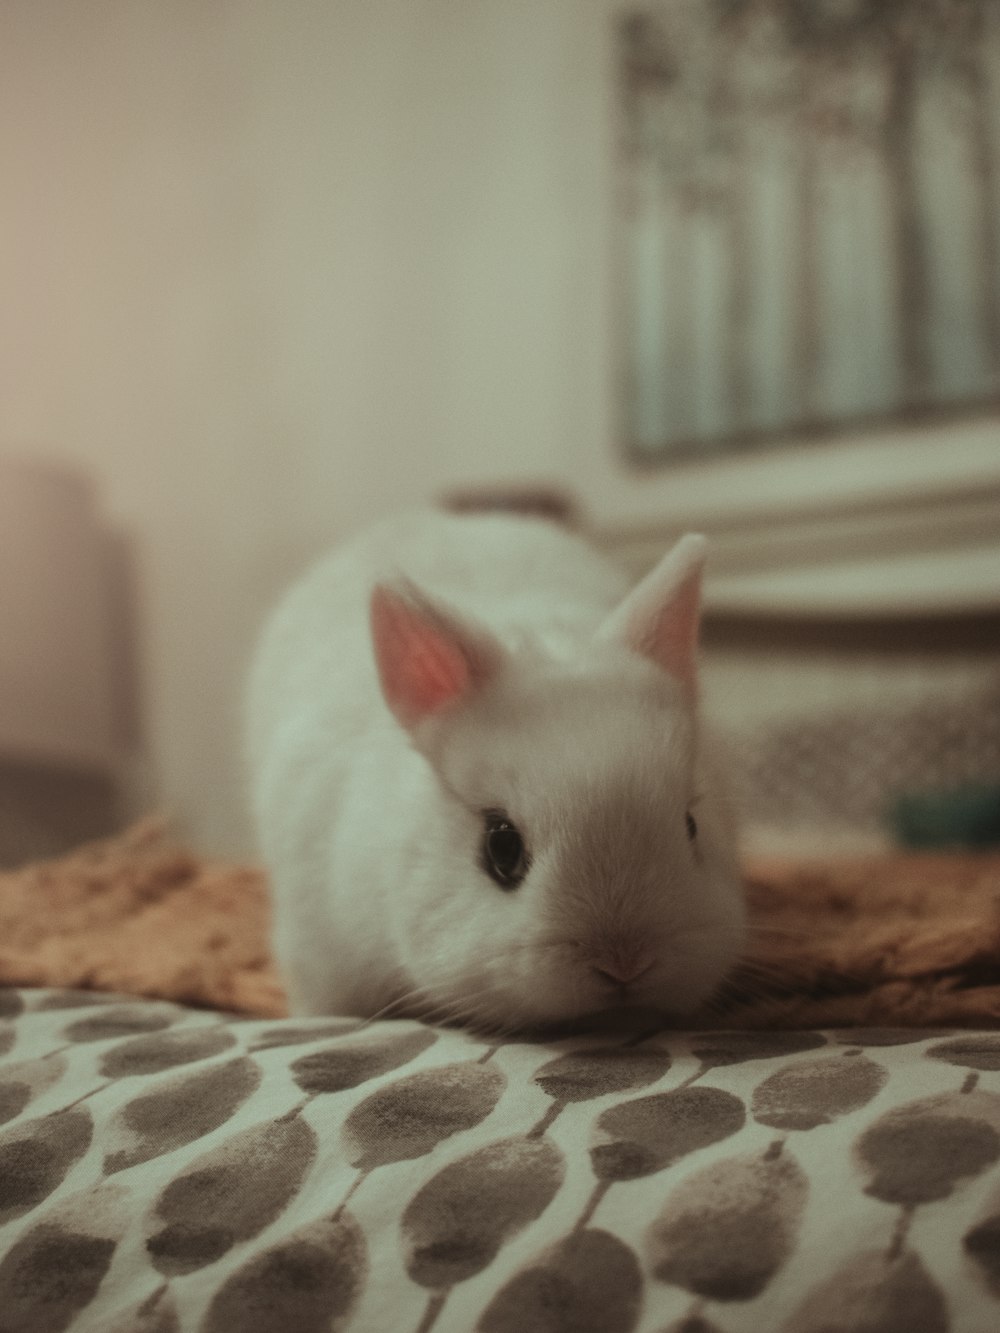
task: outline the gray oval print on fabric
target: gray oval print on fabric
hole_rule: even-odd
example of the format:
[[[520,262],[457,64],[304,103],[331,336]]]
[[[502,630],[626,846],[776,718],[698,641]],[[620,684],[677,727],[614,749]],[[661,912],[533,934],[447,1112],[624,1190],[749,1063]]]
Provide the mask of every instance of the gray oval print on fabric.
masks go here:
[[[250,1258],[229,1277],[213,1299],[199,1333],[335,1333],[349,1325],[356,1303],[367,1282],[368,1270],[364,1234],[349,1213],[343,1212],[336,1218],[319,1220],[300,1228]]]
[[[735,1031],[698,1033],[691,1043],[692,1052],[707,1069],[795,1054],[825,1046],[827,1041],[821,1033],[802,1031]]]
[[[86,1108],[76,1107],[18,1125],[0,1136],[0,1225],[25,1214],[62,1185],[72,1167],[89,1148],[93,1132],[92,1120]]]
[[[116,1248],[114,1240],[69,1231],[56,1224],[42,1222],[16,1241],[0,1264],[0,1302],[3,1306],[3,1333],[60,1333],[93,1299],[109,1267]],[[60,1273],[59,1283],[53,1283],[50,1276]]]
[[[299,1087],[309,1095],[327,1094],[348,1090],[409,1063],[437,1041],[433,1029],[417,1027],[407,1031],[362,1039],[346,1039],[336,1044],[301,1056],[292,1063],[291,1070]]]
[[[712,1164],[688,1178],[672,1192],[648,1234],[650,1262],[656,1277],[704,1297],[722,1301],[747,1301],[760,1294],[791,1256],[808,1193],[807,1177],[794,1159],[786,1151],[762,1156],[733,1158]]]
[[[145,1244],[155,1268],[167,1276],[187,1273],[215,1262],[237,1242],[255,1237],[282,1212],[297,1192],[316,1155],[316,1137],[310,1126],[294,1114],[276,1122],[269,1121],[246,1128],[195,1160],[164,1189],[153,1209],[153,1227]]]
[[[259,1034],[249,1043],[248,1050],[255,1052],[295,1045],[311,1044],[323,1040],[340,1037],[354,1031],[362,1025],[363,1020],[348,1018],[331,1020],[315,1020],[297,1025],[288,1019],[284,1025],[270,1029]]]
[[[834,1274],[817,1285],[790,1319],[782,1326],[781,1333],[948,1333],[949,1323],[945,1300],[917,1255],[909,1250],[891,1258],[884,1250],[856,1254]],[[994,1326],[991,1315],[988,1323],[983,1325],[983,1333]]]
[[[104,1161],[104,1174],[111,1174],[148,1160],[195,1140],[224,1124],[259,1086],[262,1074],[256,1063],[244,1056],[223,1064],[161,1081],[120,1108],[111,1119],[105,1135],[108,1145]]]
[[[911,1206],[947,1198],[957,1185],[982,1173],[1000,1159],[1000,1136],[990,1123],[975,1114],[980,1101],[959,1095],[951,1097],[925,1099],[890,1109],[865,1130],[854,1145],[855,1156],[868,1179],[864,1192],[889,1203]]]
[[[109,1079],[156,1074],[183,1064],[192,1063],[220,1054],[234,1046],[236,1039],[228,1029],[221,1025],[137,1037],[112,1048],[103,1055],[100,1065],[100,1074]]]
[[[888,1076],[884,1068],[862,1056],[839,1055],[834,1057],[795,1062],[781,1068],[767,1078],[755,1089],[752,1100],[752,1113],[758,1122],[778,1129],[809,1130],[860,1109],[875,1097],[884,1085]]]
[[[553,1100],[565,1103],[580,1102],[615,1093],[621,1094],[655,1083],[668,1072],[671,1066],[671,1056],[668,1050],[653,1047],[637,1049],[598,1048],[567,1053],[547,1062],[536,1071],[532,1078]]]
[[[442,1066],[412,1074],[374,1091],[354,1108],[344,1123],[343,1136],[351,1164],[363,1172],[381,1165],[423,1156],[444,1139],[478,1124],[494,1110],[506,1082],[502,1074],[492,1066],[471,1063]]]
[[[493,1298],[477,1326],[478,1333],[550,1333],[631,1333],[638,1321],[642,1295],[642,1275],[636,1255],[622,1241],[603,1230],[593,1229],[576,1232],[544,1253],[535,1263],[517,1273]]]
[[[975,1263],[992,1294],[1000,1299],[1000,1211],[995,1211],[979,1221],[967,1231],[962,1240],[964,1250]]]
[[[75,1043],[86,1043],[120,1038],[161,1031],[171,1026],[178,1018],[178,1012],[172,1009],[164,1010],[152,1005],[131,1005],[133,1006],[110,1007],[100,1010],[95,1014],[69,1024],[64,1031],[65,1040]]]
[[[92,1302],[108,1270],[127,1224],[122,1191],[104,1183],[61,1201],[14,1242],[0,1260],[0,1326],[4,1333],[61,1333]]]
[[[513,1138],[492,1143],[443,1168],[424,1185],[407,1206],[401,1222],[407,1271],[414,1280],[426,1288],[446,1288],[473,1276],[491,1264],[501,1246],[528,1223],[539,1217],[560,1189],[564,1174],[563,1154],[547,1139]]]
[[[716,1088],[690,1087],[627,1101],[605,1110],[596,1121],[595,1134],[599,1141],[591,1149],[591,1160],[595,1175],[604,1180],[628,1180],[660,1171],[689,1153],[733,1135],[743,1127],[746,1118],[743,1103],[732,1094]]]
[[[941,1043],[928,1048],[925,1053],[930,1058],[941,1060],[956,1066],[984,1071],[1000,1071],[1000,1035],[980,1034],[961,1036]]]
[[[0,1125],[5,1124],[19,1115],[36,1098],[60,1081],[67,1069],[66,1059],[60,1053],[52,1056],[6,1065],[0,1083]]]

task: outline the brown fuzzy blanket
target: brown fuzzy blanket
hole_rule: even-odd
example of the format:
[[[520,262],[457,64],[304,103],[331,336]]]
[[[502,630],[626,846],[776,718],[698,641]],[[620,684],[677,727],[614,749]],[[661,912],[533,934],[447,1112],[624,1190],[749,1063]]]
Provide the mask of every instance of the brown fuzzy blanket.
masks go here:
[[[732,1027],[903,1026],[995,1026],[1000,1020],[1000,854],[983,855],[916,855],[808,862],[759,863],[748,868],[752,955],[720,1004],[698,1018],[698,1026]],[[285,999],[268,947],[268,903],[265,877],[257,868],[206,861],[176,845],[160,821],[146,820],[114,839],[88,845],[64,858],[0,874],[0,984],[112,990],[267,1016],[285,1014]]]

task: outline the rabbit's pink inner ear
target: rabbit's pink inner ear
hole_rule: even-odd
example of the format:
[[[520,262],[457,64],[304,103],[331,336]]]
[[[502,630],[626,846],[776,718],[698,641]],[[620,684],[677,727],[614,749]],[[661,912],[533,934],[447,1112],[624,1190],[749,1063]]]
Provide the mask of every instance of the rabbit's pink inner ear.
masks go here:
[[[677,680],[692,694],[697,690],[697,652],[700,617],[700,571],[693,571],[681,584],[667,603],[655,610],[648,618],[637,616],[630,638],[634,650],[651,659]]]
[[[388,706],[404,726],[412,727],[428,716],[460,700],[483,674],[483,664],[478,660],[473,643],[465,641],[460,630],[423,604],[382,584],[373,590],[370,607],[372,638],[382,691]]]
[[[602,629],[603,636],[616,639],[632,651],[651,660],[680,683],[693,698],[697,692],[697,654],[700,623],[701,585],[706,545],[704,538],[693,534],[682,538],[611,616]]]

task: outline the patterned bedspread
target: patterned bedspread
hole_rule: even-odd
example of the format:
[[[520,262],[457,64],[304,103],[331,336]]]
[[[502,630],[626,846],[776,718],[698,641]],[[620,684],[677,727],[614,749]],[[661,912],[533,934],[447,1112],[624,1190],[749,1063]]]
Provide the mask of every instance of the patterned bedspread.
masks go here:
[[[250,1019],[157,1001],[71,991],[0,989],[0,1327],[7,1333],[171,1333],[325,1333],[339,1329],[378,1333],[860,1333],[991,1333],[1000,1327],[1000,1033],[903,1030],[657,1032],[504,1044],[411,1021]]]

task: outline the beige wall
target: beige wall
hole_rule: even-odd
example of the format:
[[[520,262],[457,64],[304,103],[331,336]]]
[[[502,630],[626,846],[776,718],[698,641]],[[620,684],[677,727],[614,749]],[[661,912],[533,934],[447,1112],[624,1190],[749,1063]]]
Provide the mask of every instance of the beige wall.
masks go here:
[[[584,431],[601,435],[602,387],[592,381],[602,326],[599,282],[580,271],[604,224],[593,212],[594,114],[576,106],[603,54],[596,8],[566,0],[112,0],[3,0],[0,24],[0,453],[62,458],[94,469],[111,517],[131,535],[140,567],[146,728],[159,792],[201,844],[226,852],[246,846],[234,735],[237,692],[252,631],[274,589],[312,550],[376,513],[453,484],[562,474]]]
[[[254,630],[276,590],[311,553],[376,514],[453,486],[546,478],[570,484],[609,533],[639,524],[646,537],[694,523],[719,533],[724,577],[710,594],[767,603],[773,585],[756,586],[759,569],[786,571],[777,597],[808,606],[817,586],[871,597],[915,583],[874,553],[849,565],[847,583],[802,583],[781,550],[759,564],[746,557],[744,518],[893,501],[899,487],[990,505],[1000,491],[1000,427],[972,426],[960,461],[951,439],[853,441],[838,453],[771,451],[756,458],[629,476],[614,455],[610,24],[614,0],[1,0],[0,22],[0,454],[67,460],[94,473],[110,520],[131,539],[141,588],[140,653],[150,796],[175,811],[185,831],[207,850],[244,853],[249,845],[238,762],[238,695]],[[1000,595],[981,542],[944,596],[974,580],[977,601],[995,607]],[[994,533],[991,516],[960,509],[948,532]]]

